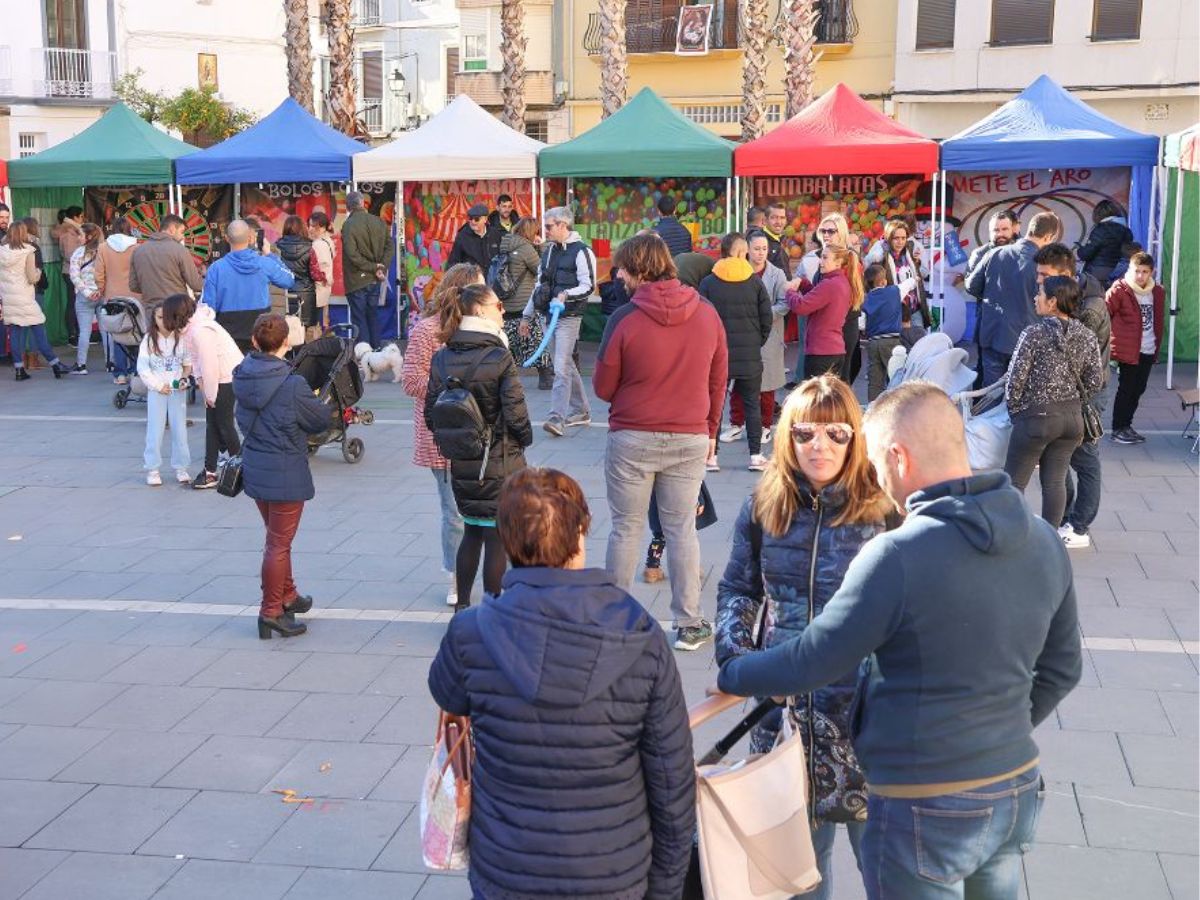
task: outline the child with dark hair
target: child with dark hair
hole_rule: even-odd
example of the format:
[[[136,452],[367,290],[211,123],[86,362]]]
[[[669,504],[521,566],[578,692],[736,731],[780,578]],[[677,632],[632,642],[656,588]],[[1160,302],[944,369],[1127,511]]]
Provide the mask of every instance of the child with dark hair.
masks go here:
[[[1122,244],[1121,251],[1122,257],[1114,267],[1110,274],[1108,283],[1105,287],[1110,287],[1124,278],[1129,269],[1131,258],[1136,254],[1144,252],[1143,246],[1135,241]]]
[[[1152,367],[1157,360],[1162,341],[1165,315],[1165,293],[1161,285],[1155,283],[1153,257],[1140,251],[1131,258],[1129,268],[1124,277],[1110,288],[1106,296],[1106,303],[1112,322],[1112,357],[1118,364],[1118,382],[1112,417],[1112,441],[1123,444],[1143,443],[1146,439],[1132,428],[1132,424],[1140,399],[1146,388]]]
[[[169,424],[171,435],[171,463],[180,484],[188,484],[192,480],[188,470],[191,460],[187,438],[186,415],[186,392],[190,382],[191,358],[187,343],[183,339],[181,326],[173,319],[169,323],[165,320],[163,305],[157,305],[147,317],[147,330],[139,349],[136,372],[147,388],[147,421],[144,457],[147,485],[161,486],[161,447],[164,428]]]

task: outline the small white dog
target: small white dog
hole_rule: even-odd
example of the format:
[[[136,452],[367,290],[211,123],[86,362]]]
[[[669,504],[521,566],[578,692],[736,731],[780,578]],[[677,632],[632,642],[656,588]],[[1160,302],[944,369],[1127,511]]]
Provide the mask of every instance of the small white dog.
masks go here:
[[[354,354],[364,378],[368,382],[377,380],[390,369],[393,375],[392,382],[399,383],[401,379],[403,360],[402,352],[397,344],[391,343],[384,346],[382,350],[372,351],[369,344],[365,342],[361,342],[355,345]]]

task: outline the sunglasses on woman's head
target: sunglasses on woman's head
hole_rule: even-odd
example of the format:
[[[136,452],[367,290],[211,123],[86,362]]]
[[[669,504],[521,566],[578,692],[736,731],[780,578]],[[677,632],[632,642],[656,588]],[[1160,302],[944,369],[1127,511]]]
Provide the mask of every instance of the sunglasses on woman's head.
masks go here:
[[[823,432],[827,439],[835,444],[843,446],[848,444],[853,437],[854,429],[849,424],[841,423],[793,423],[790,432],[793,439],[802,445],[812,442],[817,437],[818,433]]]

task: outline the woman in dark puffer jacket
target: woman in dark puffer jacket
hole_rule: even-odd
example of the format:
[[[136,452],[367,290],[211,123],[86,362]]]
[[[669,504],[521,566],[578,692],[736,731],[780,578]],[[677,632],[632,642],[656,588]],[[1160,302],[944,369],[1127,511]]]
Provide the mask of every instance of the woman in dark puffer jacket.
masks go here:
[[[848,386],[831,373],[804,382],[785,401],[774,440],[774,454],[753,496],[746,501],[735,526],[730,560],[719,584],[715,650],[718,664],[756,649],[752,635],[764,603],[768,604],[764,648],[799,638],[839,588],[850,563],[867,541],[882,531],[889,503],[875,480],[866,455],[859,404]],[[836,823],[844,823],[857,859],[866,816],[866,784],[851,746],[849,722],[858,673],[853,670],[817,692],[788,699],[792,722],[802,736],[809,767],[809,809],[814,822],[813,841],[823,882],[809,897],[819,900],[832,896],[832,852]],[[752,733],[752,750],[765,753],[773,743],[782,718],[778,716]]]
[[[424,405],[424,418],[441,449],[442,445],[431,412],[450,379],[458,379],[473,395],[485,422],[494,430],[486,459],[458,459],[446,454],[450,464],[451,488],[465,527],[456,559],[457,611],[469,607],[471,589],[483,554],[483,584],[485,593],[496,596],[507,564],[496,528],[497,503],[504,478],[525,467],[523,448],[532,445],[532,430],[517,367],[509,350],[503,325],[502,304],[488,286],[474,284],[446,297],[440,312],[443,347],[433,355]]]
[[[525,469],[506,481],[499,500],[499,531],[514,568],[504,576],[503,593],[486,604],[453,617],[427,679],[434,701],[449,713],[469,716],[476,749],[469,837],[471,890],[476,900],[643,900],[676,900],[681,894],[695,829],[693,751],[680,677],[663,631],[645,609],[600,569],[585,569],[584,543],[591,517],[581,487],[566,475],[551,469]]]
[[[295,279],[294,285],[289,291],[289,301],[293,295],[299,300],[295,308],[289,303],[288,313],[298,315],[306,328],[319,325],[319,318],[316,303],[316,287],[311,272],[312,241],[309,237],[307,227],[301,217],[292,214],[285,221],[282,235],[274,245],[284,266],[292,273]]]

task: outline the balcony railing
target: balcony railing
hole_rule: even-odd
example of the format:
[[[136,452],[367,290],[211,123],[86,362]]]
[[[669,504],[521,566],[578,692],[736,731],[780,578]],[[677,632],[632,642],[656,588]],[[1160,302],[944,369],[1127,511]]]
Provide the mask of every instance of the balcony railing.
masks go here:
[[[857,19],[854,13],[852,0],[819,0],[820,14],[816,28],[816,39],[819,44],[845,44],[852,43],[859,30]]]
[[[113,86],[117,76],[117,56],[116,52],[50,48],[38,48],[33,51],[33,92],[35,96],[51,98],[72,98],[113,99]]]
[[[661,10],[662,15],[646,14],[638,12],[626,15],[626,47],[628,52],[635,54],[675,52],[678,27],[678,12],[676,7],[668,6]],[[737,33],[737,0],[718,0],[714,3],[709,36],[709,50],[738,48]],[[584,39],[584,48],[591,56],[602,53],[601,29],[599,13],[591,13]]]
[[[384,109],[385,104],[383,98],[362,98],[360,102],[358,116],[371,134],[381,134],[384,130],[384,122],[385,118]]]
[[[382,22],[382,0],[353,0],[352,9],[352,24],[357,27],[379,26]]]

